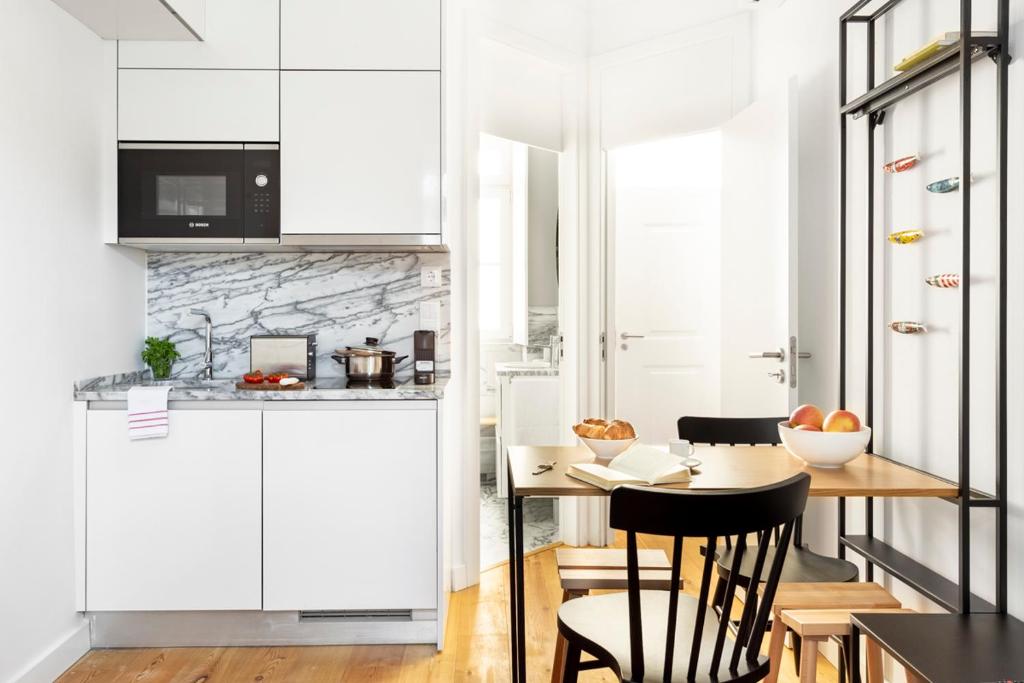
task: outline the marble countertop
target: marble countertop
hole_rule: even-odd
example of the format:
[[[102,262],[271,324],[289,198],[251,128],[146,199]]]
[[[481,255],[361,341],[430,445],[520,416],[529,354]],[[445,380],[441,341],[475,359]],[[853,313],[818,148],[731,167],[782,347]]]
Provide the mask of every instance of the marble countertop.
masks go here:
[[[237,390],[233,379],[213,380],[170,380],[163,382],[155,382],[139,373],[92,378],[75,384],[74,399],[78,401],[125,401],[128,390],[134,386],[172,386],[169,401],[214,401],[237,400],[247,401],[360,400],[435,400],[443,398],[448,379],[440,377],[434,385],[415,385],[411,378],[395,381],[393,388],[348,387],[345,379],[332,378],[314,381],[304,390],[270,391],[253,391]]]
[[[495,365],[495,374],[498,376],[559,376],[559,368],[539,363],[535,364],[531,363],[509,362],[497,362]]]

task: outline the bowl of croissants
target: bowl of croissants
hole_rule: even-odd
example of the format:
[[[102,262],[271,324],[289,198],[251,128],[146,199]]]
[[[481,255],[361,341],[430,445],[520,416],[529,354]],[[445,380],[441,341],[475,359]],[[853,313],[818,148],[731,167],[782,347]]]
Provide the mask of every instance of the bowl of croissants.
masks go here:
[[[573,427],[574,431],[580,439],[595,455],[599,461],[607,461],[612,459],[623,452],[638,440],[632,424],[624,420],[607,420],[599,418],[588,418]]]

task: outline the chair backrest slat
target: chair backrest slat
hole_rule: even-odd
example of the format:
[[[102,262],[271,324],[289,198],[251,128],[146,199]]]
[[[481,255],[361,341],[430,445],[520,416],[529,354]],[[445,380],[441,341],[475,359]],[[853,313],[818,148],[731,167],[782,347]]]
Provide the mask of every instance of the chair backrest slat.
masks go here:
[[[639,566],[636,533],[632,531],[627,531],[627,575],[628,613],[630,625],[631,664],[634,677],[643,680],[644,672],[644,662],[639,571]]]
[[[758,591],[748,591],[740,619],[740,624],[730,661],[730,669],[735,670],[738,665],[743,649],[743,644],[747,641],[758,601]],[[761,576],[770,543],[769,535],[761,532],[757,548],[757,551],[748,586],[759,586]]]
[[[732,604],[739,578],[748,535],[761,532],[755,559],[755,577],[760,578],[772,529],[781,526],[780,543],[760,600],[756,601],[757,581],[750,583],[750,603],[744,607],[744,630],[730,654],[727,669],[735,671],[744,652],[749,666],[767,668],[767,662],[757,663],[759,650],[795,520],[804,511],[811,478],[805,472],[773,485],[739,491],[693,491],[624,486],[612,490],[610,520],[612,528],[627,532],[627,582],[631,672],[633,680],[644,680],[644,657],[637,533],[673,536],[672,582],[666,633],[665,680],[671,681],[677,627],[678,586],[684,537],[705,539],[708,543],[703,565],[699,603],[693,628],[687,674],[688,681],[696,679],[701,667],[701,651],[708,652],[708,646],[702,644],[712,576],[715,572],[715,547],[719,536],[735,536],[737,540],[725,593],[725,605]],[[717,626],[707,674],[713,679],[729,680],[719,674],[728,629],[729,613],[725,611]],[[756,616],[752,616],[753,602],[759,602]]]
[[[717,545],[717,536],[708,536],[707,543],[698,602],[700,606],[707,605],[710,592],[710,586],[713,568],[715,564],[715,556],[714,549]],[[705,609],[698,609],[695,620],[693,638],[687,676],[688,681],[695,679],[698,668],[702,637],[706,613]],[[673,638],[675,634],[669,634],[668,638]],[[667,677],[671,672],[666,672]]]
[[[778,432],[778,423],[789,418],[786,417],[744,418],[730,418],[685,416],[678,419],[677,424],[678,437],[696,444],[716,445],[720,444],[737,445],[778,445],[782,442]]]
[[[679,592],[678,588],[681,573],[683,538],[677,535],[673,540],[673,558],[669,585],[674,588],[670,590],[669,608],[667,621],[665,654],[664,675],[663,679],[664,683],[671,683],[671,675],[673,663],[675,643],[675,633],[678,614]]]
[[[723,605],[729,606],[733,604],[736,589],[738,585],[741,572],[742,561],[746,548],[746,534],[740,534],[737,539],[724,595]],[[717,677],[725,642],[730,616],[724,608],[722,617],[719,622],[710,668],[713,677]]]

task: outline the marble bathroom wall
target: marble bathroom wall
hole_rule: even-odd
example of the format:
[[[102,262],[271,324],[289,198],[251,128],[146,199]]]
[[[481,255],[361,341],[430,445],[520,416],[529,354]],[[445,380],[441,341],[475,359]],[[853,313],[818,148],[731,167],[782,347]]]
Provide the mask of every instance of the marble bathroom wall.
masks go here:
[[[171,338],[183,357],[174,364],[173,377],[195,377],[202,367],[204,344],[204,321],[189,312],[192,307],[208,310],[213,322],[214,375],[220,378],[236,377],[249,369],[249,336],[261,334],[318,334],[318,377],[344,377],[344,368],[329,357],[334,349],[361,342],[368,336],[378,337],[384,346],[403,355],[412,353],[412,333],[419,328],[419,303],[425,301],[439,301],[441,306],[441,324],[437,342],[438,374],[450,373],[450,259],[447,253],[214,253],[149,253],[147,272],[147,335]],[[443,287],[427,289],[420,286],[421,267],[441,267]],[[398,375],[411,376],[411,358],[399,364]]]
[[[557,306],[553,307],[529,306],[527,313],[527,328],[529,345],[546,346],[550,344],[550,338],[558,334],[559,327]]]

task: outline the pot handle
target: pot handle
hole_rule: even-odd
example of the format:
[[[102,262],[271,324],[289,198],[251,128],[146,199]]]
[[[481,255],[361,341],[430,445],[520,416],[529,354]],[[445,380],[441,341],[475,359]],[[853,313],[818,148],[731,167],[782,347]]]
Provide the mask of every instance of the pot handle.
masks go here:
[[[394,358],[394,363],[396,366],[402,361],[410,357],[407,355],[401,355],[403,356],[398,356]]]

